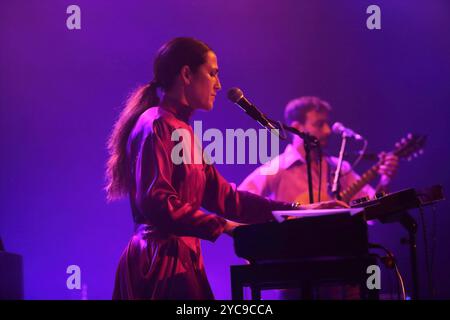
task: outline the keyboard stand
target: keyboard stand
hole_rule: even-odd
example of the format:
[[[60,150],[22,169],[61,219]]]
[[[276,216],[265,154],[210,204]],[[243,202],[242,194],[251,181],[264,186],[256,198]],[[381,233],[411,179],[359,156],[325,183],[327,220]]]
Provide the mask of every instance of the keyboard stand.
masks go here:
[[[350,257],[330,259],[311,259],[299,261],[252,263],[245,265],[235,265],[230,267],[231,277],[231,282],[232,300],[243,300],[244,287],[250,287],[252,294],[252,300],[261,300],[261,290],[274,289],[282,289],[297,288],[302,289],[302,299],[310,300],[314,298],[313,290],[315,285],[326,282],[331,282],[341,285],[348,284],[359,285],[360,291],[360,299],[369,300],[379,300],[379,290],[368,290],[366,283],[369,276],[366,272],[368,266],[376,264],[376,259],[370,255],[364,257]]]

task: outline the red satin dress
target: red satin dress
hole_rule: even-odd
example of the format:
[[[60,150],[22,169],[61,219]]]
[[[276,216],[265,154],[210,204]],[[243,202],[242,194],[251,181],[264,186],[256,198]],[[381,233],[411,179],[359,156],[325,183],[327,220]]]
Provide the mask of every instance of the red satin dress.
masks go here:
[[[193,158],[180,164],[173,163],[172,155],[175,145],[180,142],[171,140],[174,129],[191,134],[191,153],[198,152],[198,143],[188,122],[190,114],[163,107],[151,107],[141,115],[130,135],[127,148],[127,156],[129,169],[132,174],[130,200],[133,218],[136,225],[136,231],[122,254],[117,268],[113,299],[214,299],[205,271],[201,252],[200,239],[214,241],[224,230],[225,218],[246,223],[257,223],[271,220],[271,210],[287,208],[288,204],[271,201],[247,192],[237,191],[236,187],[226,181],[213,166],[202,160],[196,164]],[[206,209],[213,214],[206,212],[200,208]]]

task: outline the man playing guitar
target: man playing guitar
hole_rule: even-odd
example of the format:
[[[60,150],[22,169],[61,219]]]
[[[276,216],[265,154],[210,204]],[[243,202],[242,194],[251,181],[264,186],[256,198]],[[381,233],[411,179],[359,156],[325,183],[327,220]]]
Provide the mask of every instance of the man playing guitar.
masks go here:
[[[258,168],[247,177],[238,188],[247,191],[276,200],[305,203],[309,203],[307,175],[303,142],[298,136],[292,136],[291,144],[287,146],[284,152],[277,157],[279,168],[278,173],[271,175],[261,174],[261,169],[271,164],[268,163]],[[347,202],[353,199],[366,196],[373,197],[378,191],[386,191],[389,184],[398,167],[399,157],[394,153],[381,153],[379,162],[371,169],[370,176],[365,175],[361,177],[351,169],[348,162],[343,162],[340,181],[342,199]],[[287,124],[301,131],[307,132],[319,139],[322,148],[326,147],[331,131],[329,123],[330,105],[326,102],[316,97],[301,97],[288,103],[285,109],[285,119]],[[334,196],[330,194],[329,183],[337,163],[337,158],[325,155],[319,165],[317,152],[313,149],[311,155],[312,178],[314,189],[314,202],[330,200]],[[375,189],[366,183],[377,175],[381,176]],[[319,184],[320,166],[322,170],[321,179]]]

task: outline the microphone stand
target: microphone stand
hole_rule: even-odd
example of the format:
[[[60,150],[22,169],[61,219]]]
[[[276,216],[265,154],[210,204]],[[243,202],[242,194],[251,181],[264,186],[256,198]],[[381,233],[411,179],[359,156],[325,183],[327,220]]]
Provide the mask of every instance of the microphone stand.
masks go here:
[[[341,171],[346,145],[347,140],[347,136],[344,132],[342,135],[341,147],[340,148],[339,156],[336,169],[334,176],[331,193],[335,196],[337,200],[341,200],[340,193],[340,182],[339,182]]]
[[[305,155],[305,159],[307,167],[308,187],[309,201],[311,204],[314,203],[313,186],[312,178],[311,157],[311,150],[315,148],[320,150],[320,143],[318,139],[314,136],[306,132],[302,132],[295,128],[278,121],[276,122],[266,117],[266,119],[270,122],[276,127],[278,126],[281,129],[292,133],[298,136],[303,140],[304,144]],[[286,139],[286,135],[279,135],[282,139]]]

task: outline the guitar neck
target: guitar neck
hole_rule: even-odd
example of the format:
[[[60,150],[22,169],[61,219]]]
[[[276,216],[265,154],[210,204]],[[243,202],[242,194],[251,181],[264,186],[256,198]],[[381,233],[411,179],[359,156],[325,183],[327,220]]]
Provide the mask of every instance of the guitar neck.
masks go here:
[[[348,203],[364,186],[378,176],[379,163],[378,163],[373,166],[361,176],[358,180],[353,183],[339,194],[342,201]]]
[[[406,158],[409,160],[417,156],[423,152],[423,147],[426,141],[426,136],[408,134],[408,136],[402,139],[400,142],[396,143],[396,148],[388,154],[396,155],[400,160]],[[343,191],[339,193],[340,199],[348,203],[365,185],[378,176],[378,170],[381,164],[382,163],[378,162],[362,175],[361,178],[356,181]]]

